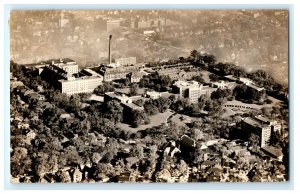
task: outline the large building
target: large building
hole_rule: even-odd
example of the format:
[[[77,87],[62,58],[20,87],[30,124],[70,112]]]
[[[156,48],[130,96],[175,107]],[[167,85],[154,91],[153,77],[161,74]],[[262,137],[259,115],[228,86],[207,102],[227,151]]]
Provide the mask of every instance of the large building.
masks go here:
[[[135,66],[117,67],[102,66],[97,70],[101,74],[106,82],[122,79],[126,79],[129,73],[135,72],[140,70],[141,68],[141,66],[137,65],[133,65]]]
[[[125,66],[128,65],[135,65],[136,63],[136,57],[128,57],[126,58],[121,58],[115,59],[115,63]]]
[[[132,72],[128,74],[127,73],[127,77],[131,83],[135,83],[140,82],[140,80],[144,77],[142,76],[148,75],[143,71],[135,71],[133,72]]]
[[[63,79],[62,80],[58,80],[59,84],[59,88],[61,92],[70,95],[78,93],[88,93],[93,92],[94,89],[98,86],[102,84],[103,79],[102,77],[92,76],[84,76],[82,77],[77,78],[73,77],[67,78],[67,80]]]
[[[166,69],[161,69],[157,71],[159,75],[163,75],[168,76],[173,80],[190,80],[195,76],[199,75],[201,74],[197,71],[186,71],[182,70],[179,68],[168,68]]]
[[[262,123],[267,125],[270,126],[271,126],[272,133],[277,132],[281,133],[281,124],[276,121],[277,120],[272,120],[261,115],[257,115],[259,116],[255,116],[255,119]]]
[[[85,69],[80,72],[78,66],[75,61],[68,59],[62,59],[56,60],[48,61],[41,74],[42,78],[51,83],[54,87],[58,89],[63,93],[70,95],[78,93],[85,93],[92,92],[97,86],[101,85],[103,80],[103,76],[89,69]]]
[[[256,116],[252,118],[248,117],[243,120],[242,121],[242,126],[245,131],[249,134],[253,133],[254,134],[258,135],[260,139],[260,147],[265,147],[269,145],[271,139],[272,133],[272,132],[280,129],[280,127],[277,123],[276,121],[271,121],[268,119],[264,117],[260,116]]]
[[[71,60],[72,59],[64,58],[66,59],[51,60],[51,65],[55,68],[55,67],[60,69],[66,72],[67,76],[72,76],[74,74],[78,73],[79,69],[78,66],[75,61]],[[49,63],[50,61],[48,61],[48,65]]]
[[[202,85],[195,81],[176,81],[173,85],[173,91],[174,93],[178,93],[180,97],[185,98],[186,98],[192,103],[194,103],[198,101],[198,99],[201,95],[201,91]]]

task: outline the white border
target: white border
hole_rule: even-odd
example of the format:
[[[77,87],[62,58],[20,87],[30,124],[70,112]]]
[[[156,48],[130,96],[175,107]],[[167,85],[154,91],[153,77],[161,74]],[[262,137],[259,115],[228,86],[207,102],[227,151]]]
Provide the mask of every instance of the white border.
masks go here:
[[[295,17],[294,18],[294,41],[294,64],[295,64],[293,68],[294,72],[294,80],[290,80],[294,85],[295,87],[289,89],[294,89],[293,91],[295,100],[293,104],[294,110],[294,119],[291,120],[294,124],[294,135],[295,139],[294,144],[294,151],[299,147],[297,137],[299,137],[299,133],[297,129],[299,125],[298,113],[299,109],[299,105],[296,100],[299,94],[299,85],[298,87],[299,79],[299,49],[296,49],[299,47],[297,43],[300,43],[298,38],[299,30],[298,21],[300,9],[299,6],[299,1],[295,0],[284,0],[286,1],[278,0],[267,1],[265,0],[247,0],[243,1],[235,0],[228,0],[225,2],[220,0],[200,1],[189,0],[181,1],[176,0],[170,1],[157,0],[138,2],[140,1],[129,0],[125,1],[117,0],[111,0],[103,1],[89,0],[81,1],[77,0],[73,0],[69,3],[76,4],[96,4],[100,2],[103,4],[169,4],[293,4]],[[1,13],[4,13],[4,4],[45,4],[68,4],[67,1],[58,0],[46,1],[30,0],[26,1],[18,0],[3,0],[1,3]],[[296,172],[299,172],[299,167],[295,164],[299,164],[299,161],[297,151],[294,154],[294,172],[295,177],[294,190],[299,192],[299,184],[297,184],[300,177]],[[291,191],[282,191],[279,190],[275,191],[261,191],[265,193],[271,192],[274,193],[279,193],[293,192]],[[0,110],[0,124],[4,123],[4,112]],[[4,34],[2,29],[1,31],[1,40],[0,44],[4,45]],[[0,55],[0,59],[4,59],[4,50],[2,45]],[[4,91],[4,75],[1,80],[1,91]],[[3,14],[1,14],[0,26],[4,26],[3,21]],[[3,176],[0,176],[1,183],[1,187],[3,190]],[[240,193],[241,191],[230,191],[228,190],[224,192],[236,193]],[[4,103],[4,95],[0,95],[1,102]],[[4,169],[3,160],[1,160],[1,169]],[[3,60],[1,64],[2,72],[4,72]],[[4,147],[5,146],[1,146],[1,152],[3,155]],[[130,191],[130,193],[141,192],[136,190],[137,191]],[[208,191],[204,191],[209,193],[215,191],[212,190]],[[1,137],[3,137],[3,130],[1,130]],[[17,191],[4,191],[7,192],[19,192]],[[254,192],[245,190],[243,192]],[[49,193],[53,191],[46,191],[44,192]],[[176,191],[181,193],[184,191]],[[58,192],[64,192],[63,190]],[[112,190],[107,192],[113,192]],[[36,192],[41,192],[39,191],[33,191]],[[105,192],[101,190],[100,192]],[[79,193],[80,191],[76,191]],[[141,191],[146,192],[148,191]]]

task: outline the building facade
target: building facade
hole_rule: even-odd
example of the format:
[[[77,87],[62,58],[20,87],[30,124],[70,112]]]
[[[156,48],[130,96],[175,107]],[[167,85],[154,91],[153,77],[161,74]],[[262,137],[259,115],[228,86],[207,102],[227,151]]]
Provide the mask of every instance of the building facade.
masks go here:
[[[202,85],[195,81],[176,81],[173,85],[173,92],[179,94],[179,96],[183,98],[187,98],[191,103],[196,103],[201,95],[201,91]]]
[[[41,74],[42,78],[51,83],[54,87],[58,89],[63,93],[70,95],[78,93],[88,93],[93,91],[97,86],[101,85],[103,80],[103,76],[89,69],[85,69],[81,72],[79,72],[79,68],[75,61],[68,59],[61,59],[57,60],[48,61],[48,65],[45,66],[43,71]]]
[[[253,133],[254,134],[258,135],[260,139],[260,147],[265,147],[269,145],[271,138],[271,134],[272,134],[271,130],[271,126],[260,122],[260,121],[254,118],[253,118],[248,117],[243,120],[242,121],[242,126],[245,131],[249,134]]]
[[[78,78],[73,77],[66,80],[59,80],[59,88],[61,92],[70,95],[78,93],[88,93],[93,92],[94,89],[98,86],[102,84],[103,79],[102,77],[90,76],[87,76]]]

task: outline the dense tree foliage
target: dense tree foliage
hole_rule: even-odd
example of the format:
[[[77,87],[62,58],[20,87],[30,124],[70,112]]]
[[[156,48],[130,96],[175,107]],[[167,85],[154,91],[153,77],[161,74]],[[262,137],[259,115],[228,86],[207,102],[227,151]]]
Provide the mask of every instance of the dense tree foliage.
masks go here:
[[[100,85],[94,89],[94,93],[98,95],[103,95],[108,92],[113,92],[115,89],[115,87],[108,82],[104,82],[102,83],[104,84]]]
[[[168,91],[171,85],[172,81],[170,77],[169,76],[161,75],[160,76],[157,72],[149,75],[145,76],[141,79],[139,84],[141,88],[142,87],[145,87],[156,90],[157,91],[161,92]]]

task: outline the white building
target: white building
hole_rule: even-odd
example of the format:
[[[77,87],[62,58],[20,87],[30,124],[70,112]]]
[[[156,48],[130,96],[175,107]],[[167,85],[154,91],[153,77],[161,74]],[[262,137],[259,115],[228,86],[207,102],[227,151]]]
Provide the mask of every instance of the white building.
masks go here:
[[[98,86],[102,84],[103,78],[104,77],[88,76],[83,76],[85,77],[74,78],[76,77],[71,77],[66,80],[63,79],[58,81],[60,85],[60,89],[62,93],[67,93],[65,94],[71,95],[77,93],[86,93],[93,92],[94,89]]]
[[[199,82],[193,81],[177,81],[173,84],[174,88],[174,92],[179,94],[179,96],[183,98],[187,98],[191,103],[193,103],[197,102],[199,97],[201,96],[201,92],[203,85],[198,83]]]

